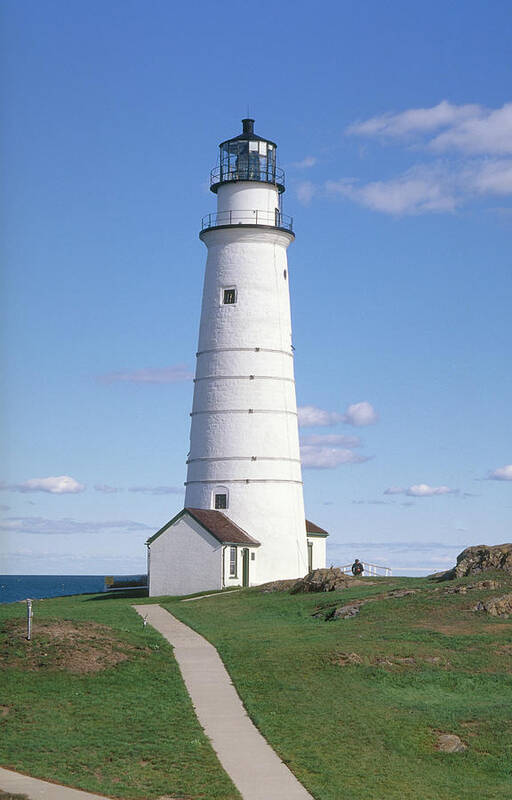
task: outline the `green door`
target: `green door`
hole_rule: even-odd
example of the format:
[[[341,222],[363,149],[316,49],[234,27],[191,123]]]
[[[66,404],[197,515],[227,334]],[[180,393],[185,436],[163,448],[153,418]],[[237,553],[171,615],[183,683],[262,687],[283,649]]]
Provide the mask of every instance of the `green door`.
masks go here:
[[[243,587],[249,587],[249,552],[248,548],[244,548],[242,555],[243,556],[242,563],[243,567],[242,572],[242,583]]]
[[[313,544],[310,542],[307,543],[308,557],[308,572],[311,572],[313,568]]]

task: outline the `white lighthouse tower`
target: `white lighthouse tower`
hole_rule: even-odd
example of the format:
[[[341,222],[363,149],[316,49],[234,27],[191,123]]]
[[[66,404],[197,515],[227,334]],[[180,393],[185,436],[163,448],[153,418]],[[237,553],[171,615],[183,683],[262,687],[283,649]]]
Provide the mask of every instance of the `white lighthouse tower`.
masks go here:
[[[220,144],[219,165],[211,172],[211,191],[217,195],[217,211],[204,217],[200,237],[208,249],[204,283],[193,402],[184,510],[150,539],[150,593],[183,593],[206,589],[204,571],[217,569],[196,546],[197,534],[211,535],[219,547],[221,586],[239,583],[246,585],[302,576],[313,566],[325,566],[325,531],[311,524],[306,531],[299,447],[291,323],[287,250],[294,238],[291,219],[283,214],[284,172],[276,166],[276,143],[255,134],[253,119],[243,119],[243,133]],[[201,572],[197,582],[185,576]],[[171,588],[164,575],[174,574]],[[154,549],[159,546],[157,567]],[[161,537],[164,532],[173,534],[171,538]],[[317,555],[313,558],[313,536]]]

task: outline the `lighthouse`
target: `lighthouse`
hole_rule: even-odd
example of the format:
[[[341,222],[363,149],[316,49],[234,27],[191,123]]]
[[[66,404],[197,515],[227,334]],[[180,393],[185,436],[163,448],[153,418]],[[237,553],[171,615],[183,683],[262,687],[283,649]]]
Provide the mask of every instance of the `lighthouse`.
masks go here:
[[[244,119],[242,133],[219,144],[218,164],[211,172],[210,188],[217,198],[217,210],[203,217],[200,238],[207,250],[193,399],[184,509],[148,540],[150,594],[181,594],[233,585],[247,586],[280,579],[299,578],[312,568],[325,566],[325,531],[305,519],[296,404],[287,248],[294,241],[293,220],[283,213],[284,171],[277,166],[277,143],[254,133],[253,119]]]

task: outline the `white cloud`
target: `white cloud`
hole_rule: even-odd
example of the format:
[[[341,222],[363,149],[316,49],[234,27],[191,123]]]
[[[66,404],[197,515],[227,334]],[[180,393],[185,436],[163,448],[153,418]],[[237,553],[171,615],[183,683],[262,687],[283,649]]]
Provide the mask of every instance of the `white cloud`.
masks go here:
[[[119,529],[130,532],[144,531],[153,529],[146,524],[129,520],[80,521],[70,518],[63,518],[55,520],[41,517],[10,517],[0,522],[0,530],[30,534],[42,534],[46,535],[53,534],[67,535],[72,534],[87,534],[100,533],[106,530],[112,530]]]
[[[373,138],[380,140],[412,143],[427,153],[446,153],[444,160],[421,163],[394,177],[362,183],[352,178],[343,178],[326,182],[323,187],[310,187],[310,199],[317,192],[344,197],[367,208],[396,216],[452,212],[471,199],[488,196],[512,196],[512,103],[507,103],[498,109],[490,109],[474,104],[457,105],[443,101],[432,108],[416,108],[397,113],[386,113],[352,125],[346,130],[346,134]],[[457,154],[456,160],[451,151]]]
[[[300,427],[322,427],[331,426],[341,422],[354,426],[359,427],[375,424],[378,419],[378,415],[371,403],[367,401],[363,401],[348,406],[344,414],[327,410],[311,405],[303,406],[298,408],[298,419]]]
[[[493,160],[486,160],[481,164],[473,165],[473,170],[469,170],[467,175],[469,186],[473,190],[482,194],[499,195],[505,195],[512,194],[512,159],[497,159]]]
[[[376,136],[382,136],[391,138],[407,136],[416,133],[426,133],[435,131],[439,129],[464,123],[465,121],[479,118],[483,112],[481,106],[473,104],[457,106],[443,100],[437,105],[430,108],[416,108],[397,113],[388,112],[362,122],[354,123],[345,130],[349,135]]]
[[[368,457],[360,456],[349,449],[323,446],[319,445],[303,445],[301,448],[301,456],[302,466],[305,468],[329,469],[334,468],[341,464],[354,463],[362,463],[368,460]]]
[[[99,380],[104,383],[111,383],[118,382],[142,384],[166,384],[183,382],[191,380],[193,376],[188,367],[182,364],[160,368],[145,368],[136,370],[118,371],[109,373],[99,376]]]
[[[324,185],[329,195],[341,195],[373,210],[399,216],[426,213],[454,211],[458,204],[457,195],[454,189],[452,176],[437,165],[418,165],[398,177],[385,181],[375,181],[362,185],[342,179],[338,181],[329,181]]]
[[[387,113],[350,125],[345,132],[350,135],[393,139],[414,138],[436,152],[456,150],[475,155],[503,155],[512,154],[512,103],[505,103],[501,108],[491,109],[475,104],[456,105],[444,101],[430,108],[409,109],[398,113]]]
[[[342,421],[344,416],[338,413],[325,410],[312,405],[308,405],[298,408],[298,416],[299,426],[304,427],[321,427],[330,426]]]
[[[57,477],[33,478],[18,484],[9,484],[2,482],[0,485],[0,490],[9,491],[14,491],[23,493],[38,492],[43,492],[55,494],[79,493],[85,490],[86,486],[80,483],[70,476],[61,476]]]
[[[96,484],[94,487],[95,490],[100,492],[109,494],[116,493],[123,491],[121,488],[108,485],[104,484]]]
[[[378,419],[378,415],[371,403],[365,401],[349,405],[343,417],[343,421],[347,424],[359,427],[375,424]]]
[[[313,167],[317,162],[317,158],[312,156],[307,156],[302,160],[297,162],[293,162],[290,166],[294,168],[301,169],[305,169]]]
[[[360,438],[356,436],[351,436],[340,434],[313,434],[302,437],[302,444],[306,445],[343,446],[349,448],[360,447],[362,443]]]
[[[489,480],[506,481],[512,481],[512,464],[509,464],[489,472],[488,477]]]
[[[403,494],[414,497],[429,497],[439,495],[454,494],[458,494],[459,490],[450,488],[446,486],[433,487],[425,483],[412,485],[408,488],[396,487],[390,487],[384,491],[384,495],[390,495]]]
[[[471,154],[501,155],[512,154],[512,103],[505,103],[501,109],[481,109],[464,119],[460,119],[446,130],[438,134],[430,143],[431,148],[437,151],[445,151],[451,149],[455,149]]]
[[[184,488],[169,486],[157,486],[153,487],[149,486],[136,486],[132,487],[129,487],[128,492],[139,493],[155,495],[178,494],[184,493]]]
[[[296,188],[296,194],[298,199],[300,203],[306,206],[310,205],[311,202],[314,196],[318,191],[318,187],[310,181],[305,181],[298,184]]]

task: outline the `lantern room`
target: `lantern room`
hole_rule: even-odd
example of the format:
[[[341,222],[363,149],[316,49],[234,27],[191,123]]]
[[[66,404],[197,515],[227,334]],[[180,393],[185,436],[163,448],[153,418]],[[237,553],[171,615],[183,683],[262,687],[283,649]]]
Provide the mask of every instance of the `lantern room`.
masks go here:
[[[241,134],[220,144],[219,164],[211,172],[211,191],[217,193],[218,187],[224,183],[242,181],[254,181],[274,184],[280,193],[285,192],[284,179],[284,171],[276,166],[276,153],[277,145],[273,142],[256,135],[254,131],[254,119],[247,118],[242,120],[243,130]]]

